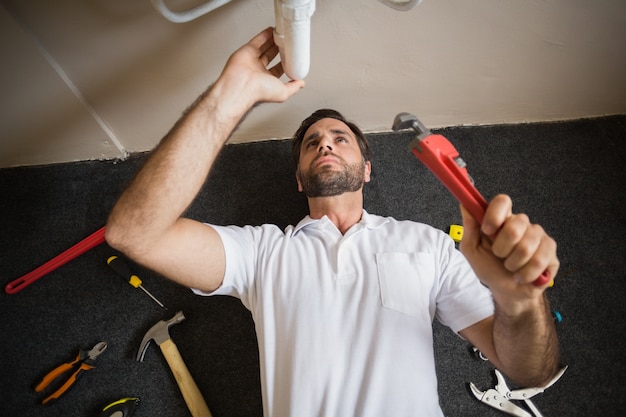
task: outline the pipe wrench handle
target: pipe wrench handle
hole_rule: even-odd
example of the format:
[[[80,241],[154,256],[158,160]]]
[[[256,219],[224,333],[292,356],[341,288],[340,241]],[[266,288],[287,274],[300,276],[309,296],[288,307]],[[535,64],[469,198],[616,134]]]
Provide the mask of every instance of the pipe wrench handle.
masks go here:
[[[466,169],[465,164],[454,147],[444,136],[440,135],[431,134],[422,139],[418,138],[414,139],[409,145],[413,153],[441,182],[472,215],[478,222],[482,224],[487,206],[486,200],[474,186],[473,182]]]
[[[429,169],[481,225],[483,221],[487,203],[485,199],[476,188],[465,167],[465,163],[460,157],[458,152],[449,140],[442,135],[430,134],[422,134],[410,142],[409,146],[413,154]],[[536,286],[542,286],[551,281],[549,273],[546,269],[532,284]]]

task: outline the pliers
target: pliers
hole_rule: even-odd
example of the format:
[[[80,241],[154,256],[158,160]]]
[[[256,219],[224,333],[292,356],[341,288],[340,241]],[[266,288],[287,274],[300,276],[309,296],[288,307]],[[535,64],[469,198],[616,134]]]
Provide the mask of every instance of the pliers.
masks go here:
[[[442,135],[434,134],[413,114],[404,112],[396,115],[392,127],[394,131],[409,129],[413,129],[418,136],[409,143],[410,150],[446,187],[480,224],[482,224],[487,205],[486,200],[475,187],[473,179],[470,177],[466,168],[466,164],[450,141]],[[546,270],[532,283],[537,286],[542,286],[551,281],[548,270]]]
[[[35,388],[35,392],[40,392],[47,388],[53,381],[66,372],[71,370],[71,374],[67,380],[54,392],[43,400],[41,404],[47,404],[55,400],[65,393],[74,383],[83,371],[91,370],[95,367],[93,364],[95,360],[108,346],[106,342],[99,342],[90,350],[85,350],[81,349],[74,360],[60,365],[49,372]]]
[[[545,391],[549,387],[555,383],[563,374],[568,367],[565,367],[559,371],[555,377],[544,386],[539,388],[528,388],[511,391],[508,387],[502,374],[496,368],[495,372],[497,380],[496,386],[484,392],[480,390],[472,383],[469,384],[472,394],[481,402],[510,415],[521,417],[543,417],[540,412],[530,399],[534,396]],[[512,402],[512,400],[524,401],[529,410],[534,414],[529,413],[528,411]]]

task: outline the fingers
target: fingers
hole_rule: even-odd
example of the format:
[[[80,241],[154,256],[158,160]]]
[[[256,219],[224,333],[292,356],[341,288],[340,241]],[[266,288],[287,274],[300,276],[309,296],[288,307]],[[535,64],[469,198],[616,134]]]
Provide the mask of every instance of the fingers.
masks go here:
[[[504,268],[511,272],[519,282],[529,283],[535,280],[548,267],[558,268],[558,261],[556,255],[556,243],[545,231],[540,225],[531,223],[529,217],[524,214],[512,214],[512,204],[509,196],[499,195],[489,204],[485,218],[482,230],[488,233],[493,233],[493,238],[491,250],[494,255],[503,260]]]
[[[539,230],[535,230],[534,225],[531,225],[528,217],[523,214],[511,215],[505,220],[494,238],[492,249],[495,255],[501,258],[508,258],[512,253],[516,248],[521,253],[517,256],[522,256],[527,252],[533,252],[538,244],[535,240],[543,230],[538,226]]]
[[[527,262],[524,262],[520,268],[515,270],[515,278],[521,283],[532,283],[547,269],[549,274],[548,276],[552,278],[558,273],[559,263],[556,253],[556,243],[553,239],[546,235],[544,235],[539,245],[531,258],[529,258]],[[546,285],[549,285],[550,280],[547,281]]]
[[[482,271],[490,271],[488,274],[495,273],[499,270],[494,263],[489,269],[485,267],[492,262],[497,262],[506,274],[512,276],[518,283],[530,283],[536,280],[547,268],[550,273],[550,277],[554,277],[558,271],[559,263],[556,253],[556,243],[545,231],[541,226],[531,223],[528,217],[524,214],[512,214],[512,206],[511,199],[504,195],[499,195],[492,200],[487,207],[482,226],[478,223],[465,208],[461,206],[461,212],[463,217],[464,233],[460,248],[475,268],[479,266]]]
[[[493,198],[489,204],[485,213],[481,230],[487,235],[489,236],[496,235],[504,223],[512,214],[512,202],[509,196],[501,194]]]
[[[304,86],[304,82],[284,82],[280,80],[284,73],[282,64],[278,61],[276,65],[269,67],[279,53],[279,49],[273,39],[273,28],[268,27],[254,37],[247,43],[232,54],[227,63],[218,81],[225,85],[227,89],[239,92],[234,94],[243,95],[246,101],[254,104],[264,102],[283,102],[296,93]]]
[[[514,272],[518,272],[524,268],[527,264],[531,265],[537,262],[534,257],[541,254],[540,249],[544,239],[548,237],[540,226],[530,224],[526,216],[521,215],[512,217],[501,231],[492,246],[492,250],[495,255],[504,260],[504,265],[507,270]],[[538,275],[543,271],[539,271]]]
[[[278,55],[279,51],[278,46],[274,42],[272,38],[259,49],[260,53],[259,58],[264,67],[267,67],[272,60]]]
[[[273,40],[273,27],[268,27],[253,37],[248,43],[253,47],[259,50],[261,50],[265,44],[266,44],[271,40]]]
[[[267,67],[272,60],[278,55],[279,49],[275,43],[273,37],[273,27],[268,27],[262,31],[250,40],[248,44],[254,48],[258,51],[258,57],[263,65],[263,66]]]

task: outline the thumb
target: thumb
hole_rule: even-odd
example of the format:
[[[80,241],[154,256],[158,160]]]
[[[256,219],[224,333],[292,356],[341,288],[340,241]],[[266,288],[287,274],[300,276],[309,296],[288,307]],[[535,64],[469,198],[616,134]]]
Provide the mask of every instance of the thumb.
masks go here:
[[[289,97],[290,97],[295,94],[301,89],[305,87],[305,83],[304,80],[291,80],[285,84],[288,92]]]
[[[481,225],[470,213],[466,208],[461,205],[461,211],[463,226],[463,237],[460,243],[459,248],[468,261],[483,284],[492,287],[489,283],[484,280],[491,276],[494,276],[494,265],[500,265],[491,252],[491,242],[481,233]],[[495,272],[502,276],[502,271],[498,270]]]
[[[474,248],[478,246],[480,241],[480,225],[466,209],[461,204],[460,208],[462,217],[463,229],[463,237],[461,245],[468,248]]]

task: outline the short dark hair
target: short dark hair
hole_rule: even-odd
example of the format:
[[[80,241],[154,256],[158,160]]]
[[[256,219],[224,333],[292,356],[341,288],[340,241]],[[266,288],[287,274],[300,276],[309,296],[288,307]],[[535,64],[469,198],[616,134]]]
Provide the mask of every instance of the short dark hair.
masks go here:
[[[371,157],[371,150],[367,138],[356,124],[346,119],[342,114],[335,110],[331,109],[319,109],[303,120],[300,126],[294,135],[292,146],[292,153],[296,167],[298,166],[302,142],[305,134],[309,127],[321,119],[332,118],[340,121],[347,125],[356,137],[362,156],[364,161],[370,161]]]

